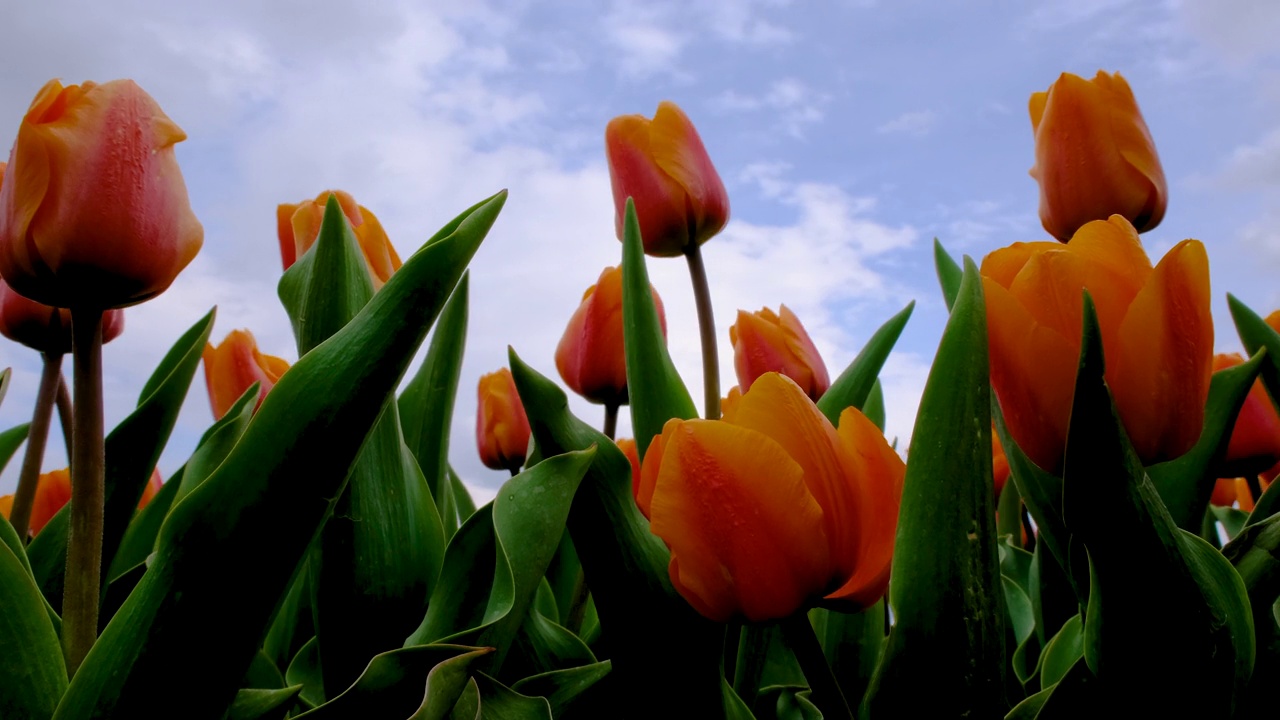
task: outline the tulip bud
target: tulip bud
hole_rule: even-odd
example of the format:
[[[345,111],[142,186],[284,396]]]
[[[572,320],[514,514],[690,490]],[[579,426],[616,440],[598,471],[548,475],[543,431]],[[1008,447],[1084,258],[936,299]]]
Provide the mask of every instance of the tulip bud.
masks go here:
[[[778,315],[767,307],[753,314],[739,310],[736,323],[730,328],[730,338],[735,352],[735,368],[740,386],[745,392],[757,378],[767,372],[778,372],[792,379],[816,402],[830,386],[827,369],[813,342],[796,316],[783,304]]]
[[[69,310],[50,307],[25,298],[14,291],[0,277],[0,333],[6,337],[40,352],[60,354],[70,353],[72,347],[71,314]],[[105,311],[103,318],[103,343],[113,340],[122,333],[124,325],[123,309]]]
[[[30,535],[35,536],[71,498],[71,486],[69,468],[62,469],[40,474],[38,478],[28,526]],[[6,495],[0,498],[0,511],[6,518],[10,517],[14,495]]]
[[[173,147],[187,136],[133,80],[65,86],[53,79],[41,89],[20,125],[0,192],[0,274],[20,295],[53,307],[117,308],[142,302],[164,291],[200,250],[204,230],[193,214]]]
[[[1274,467],[1280,460],[1280,416],[1260,380],[1255,380],[1237,416],[1224,460],[1226,473],[1233,475],[1255,475]],[[1239,354],[1216,354],[1213,359],[1213,372],[1242,364],[1244,360]]]
[[[1155,228],[1164,216],[1167,200],[1166,181],[1151,136],[1127,81],[1118,73],[1111,75],[1101,71],[1090,81],[1066,72],[1044,92],[1033,93],[1029,106],[1035,141],[1035,164],[1029,172],[1040,184],[1040,217],[1047,232],[1065,242],[1084,224],[1117,214],[1126,218],[1140,233]]]
[[[248,330],[235,330],[228,334],[220,345],[207,344],[202,356],[211,405],[215,419],[221,419],[250,386],[257,381],[259,388],[255,409],[260,406],[266,395],[283,374],[289,369],[289,363],[281,358],[262,353],[258,350],[255,338]]]
[[[499,371],[481,376],[478,387],[477,430],[477,444],[482,462],[491,469],[506,469],[515,474],[525,462],[531,433],[531,428],[509,369],[502,367]]]
[[[729,219],[729,203],[726,190],[710,159],[696,130],[682,110],[672,102],[663,101],[652,120],[640,115],[617,116],[606,125],[605,142],[616,212],[615,221],[618,239],[623,237],[626,200],[630,196],[634,201],[645,252],[655,256],[674,256],[682,254],[690,244],[701,244],[719,232]]]
[[[357,204],[350,194],[339,190],[321,192],[315,199],[295,204],[279,204],[277,211],[277,227],[283,265],[285,271],[315,243],[321,227],[325,206],[330,195],[336,196],[354,233],[366,262],[375,291],[379,289],[403,263],[376,216],[366,208]]]

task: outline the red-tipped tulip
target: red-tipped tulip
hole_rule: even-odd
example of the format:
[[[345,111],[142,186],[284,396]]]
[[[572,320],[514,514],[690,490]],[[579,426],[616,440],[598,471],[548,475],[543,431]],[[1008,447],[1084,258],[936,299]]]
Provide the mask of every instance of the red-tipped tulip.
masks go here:
[[[816,402],[831,385],[826,367],[812,340],[793,312],[783,304],[777,314],[767,307],[753,313],[739,310],[736,323],[730,328],[730,338],[734,349],[736,373],[740,387],[746,392],[758,377],[767,372],[778,372],[792,379]]]
[[[320,230],[325,207],[330,195],[337,197],[344,214],[351,225],[365,260],[375,290],[379,289],[401,265],[401,260],[376,216],[366,208],[357,204],[350,194],[339,190],[321,192],[315,199],[295,204],[279,204],[277,211],[277,227],[283,265],[286,270],[313,246]]]
[[[493,373],[483,375],[478,383],[477,436],[478,450],[483,463],[491,469],[517,472],[525,461],[531,433],[531,428],[509,369],[503,368]]]
[[[258,350],[255,338],[248,330],[234,330],[217,346],[208,343],[202,355],[212,411],[216,419],[221,419],[247,389],[256,382],[260,384],[255,410],[278,380],[289,369],[289,363],[281,358],[262,353]]]
[[[72,350],[71,315],[69,310],[50,307],[25,298],[11,289],[4,280],[0,278],[0,333],[6,337],[40,352],[64,354]],[[107,310],[103,316],[103,343],[109,342],[120,335],[124,327],[123,309]]]

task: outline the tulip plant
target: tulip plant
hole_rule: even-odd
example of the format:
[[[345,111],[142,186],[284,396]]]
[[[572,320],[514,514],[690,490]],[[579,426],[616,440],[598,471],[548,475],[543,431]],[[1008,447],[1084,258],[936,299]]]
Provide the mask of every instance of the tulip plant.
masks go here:
[[[501,214],[506,190],[469,207],[401,262],[375,215],[340,190],[279,207],[280,299],[296,337],[297,362],[261,354],[247,329],[213,345],[214,310],[180,336],[140,391],[137,409],[107,434],[101,423],[101,344],[122,330],[120,309],[158,296],[197,252],[202,241],[172,150],[183,134],[133,82],[44,87],[23,120],[0,191],[0,332],[45,356],[32,422],[0,432],[0,468],[25,447],[16,495],[0,499],[0,718],[103,718],[722,718],[726,720],[896,717],[1059,718],[1120,709],[1154,717],[1271,718],[1277,711],[1270,685],[1280,671],[1280,436],[1280,312],[1265,319],[1228,295],[1245,356],[1215,356],[1206,249],[1189,239],[1152,264],[1138,236],[1164,216],[1165,184],[1151,139],[1124,78],[1101,73],[1093,82],[1067,75],[1030,101],[1043,225],[1056,240],[1012,244],[977,262],[933,248],[943,299],[950,310],[907,449],[888,441],[879,375],[915,304],[888,319],[835,378],[791,310],[740,312],[729,333],[739,385],[721,396],[702,245],[728,222],[728,196],[690,120],[669,102],[654,117],[620,116],[605,131],[621,243],[620,266],[605,269],[571,318],[553,358],[509,353],[509,365],[480,379],[476,442],[485,465],[512,473],[492,502],[478,508],[447,459],[468,318],[468,263]],[[667,351],[665,311],[648,278],[648,263],[685,255],[698,299],[708,398],[700,415]],[[155,468],[202,361],[214,419],[187,462],[163,485]],[[69,471],[39,472],[55,408],[71,444]],[[606,408],[602,423],[573,416],[564,389],[539,369],[554,366],[569,389]],[[613,439],[620,408],[628,408],[635,439]],[[61,356],[73,354],[73,398],[61,378]],[[404,383],[412,358],[433,329],[425,361]]]

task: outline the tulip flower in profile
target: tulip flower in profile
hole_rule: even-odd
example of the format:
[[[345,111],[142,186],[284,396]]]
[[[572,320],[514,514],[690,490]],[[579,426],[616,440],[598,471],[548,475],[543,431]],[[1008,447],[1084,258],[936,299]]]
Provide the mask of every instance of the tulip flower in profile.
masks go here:
[[[477,435],[477,445],[482,462],[488,467],[495,470],[504,469],[516,474],[525,461],[531,434],[531,428],[509,369],[502,369],[482,376],[478,382]]]
[[[1091,81],[1066,72],[1045,91],[1032,94],[1029,106],[1035,141],[1035,164],[1030,172],[1040,185],[1040,216],[1045,230],[1065,242],[1084,224],[1118,214],[1129,220],[1140,233],[1155,228],[1164,216],[1167,200],[1167,184],[1151,137],[1128,82],[1120,75],[1099,71]]]
[[[1225,458],[1226,472],[1233,475],[1257,475],[1280,463],[1280,417],[1261,381],[1257,380],[1249,391],[1236,419]],[[1242,364],[1244,360],[1239,354],[1216,354],[1213,359],[1213,371],[1217,371]]]
[[[740,388],[744,391],[748,390],[756,378],[767,372],[777,372],[793,379],[815,403],[831,385],[826,367],[812,340],[793,312],[783,304],[777,314],[767,307],[753,313],[739,310],[736,323],[730,328],[730,338],[734,349],[735,367]]]
[[[1040,467],[1053,473],[1061,469],[1082,333],[1083,290],[1089,290],[1096,309],[1106,362],[1106,381],[1132,445],[1146,465],[1178,457],[1191,448],[1200,436],[1212,367],[1213,341],[1207,254],[1199,240],[1178,242],[1153,269],[1131,224],[1119,215],[1087,224],[1065,245],[1053,242],[1017,243],[989,254],[982,262],[989,340],[992,384],[1011,434],[1023,451]]]
[[[234,330],[217,346],[207,343],[202,355],[211,406],[215,419],[221,419],[247,389],[255,382],[259,383],[258,397],[255,410],[278,380],[289,368],[289,363],[281,358],[262,353],[258,350],[255,338],[248,330]]]
[[[71,498],[71,485],[69,468],[39,474],[28,526],[30,535],[34,537]],[[14,495],[6,495],[0,498],[0,511],[6,518],[10,517]]]
[[[9,339],[41,352],[64,354],[71,351],[71,318],[69,309],[55,308],[27,299],[15,292],[0,277],[0,333]],[[123,310],[105,311],[103,319],[103,343],[109,342],[123,333],[124,323]]]
[[[730,396],[721,421],[671,419],[645,452],[637,501],[654,531],[671,548],[670,574],[674,586],[701,614],[721,622],[737,616],[753,622],[784,618],[814,604],[849,611],[867,607],[881,598],[887,586],[905,466],[878,429],[854,407],[845,410],[836,429],[793,381],[776,373],[766,373],[744,394]]]
[[[321,192],[315,199],[295,204],[279,204],[277,211],[277,227],[283,266],[286,270],[314,244],[321,228],[325,206],[330,195],[336,196],[344,213],[352,228],[366,262],[376,292],[403,264],[377,217],[365,207],[358,205],[350,194],[337,189]]]

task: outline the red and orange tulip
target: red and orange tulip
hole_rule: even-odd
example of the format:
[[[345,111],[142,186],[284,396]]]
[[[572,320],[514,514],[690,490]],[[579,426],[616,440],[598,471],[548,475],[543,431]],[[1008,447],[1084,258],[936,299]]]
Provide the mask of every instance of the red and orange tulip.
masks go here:
[[[1119,215],[1087,224],[1065,245],[1053,242],[1017,243],[989,254],[982,263],[991,361],[991,378],[1010,432],[1023,451],[1042,468],[1055,473],[1062,462],[1082,332],[1083,290],[1088,289],[1096,308],[1106,360],[1106,380],[1133,446],[1146,465],[1177,457],[1191,448],[1200,436],[1212,367],[1213,341],[1207,256],[1201,242],[1189,239],[1174,246],[1153,269],[1131,224]]]
[[[1256,380],[1251,388],[1236,419],[1225,458],[1228,473],[1242,475],[1259,474],[1275,466],[1280,460],[1280,416],[1260,380]],[[1244,360],[1239,354],[1216,354],[1213,359],[1213,371],[1217,371],[1242,364]]]
[[[29,522],[29,534],[34,537],[71,499],[71,484],[69,468],[39,474]],[[152,499],[164,484],[157,467],[145,486],[137,508],[141,511]],[[7,519],[10,515],[14,496],[11,494],[0,497],[0,511]]]
[[[51,307],[23,297],[10,288],[4,280],[0,277],[0,335],[38,351],[48,353],[68,353],[72,350],[71,315],[70,310]],[[122,333],[124,326],[123,310],[114,309],[104,312],[102,323],[103,343],[110,342]]]
[[[289,363],[281,358],[262,353],[258,350],[255,338],[248,330],[234,330],[217,346],[208,343],[202,355],[212,411],[216,419],[221,419],[247,389],[255,382],[259,383],[258,397],[255,407],[260,406],[266,395],[283,374],[289,369]]]
[[[675,588],[702,614],[718,622],[739,616],[755,622],[789,616],[815,603],[848,611],[869,606],[881,598],[887,585],[905,466],[875,426],[853,407],[845,410],[836,429],[796,383],[781,375],[767,372],[744,394],[732,393],[720,421],[671,419],[649,447],[643,463],[637,497],[638,506],[651,519],[651,529],[671,548],[670,575]]]
[[[509,369],[503,368],[495,372],[483,375],[478,382],[477,435],[477,445],[482,462],[491,469],[505,469],[514,472],[518,471],[525,461],[531,434],[531,428]]]
[[[766,307],[752,314],[739,309],[736,323],[729,330],[735,356],[735,368],[739,384],[743,391],[748,390],[756,378],[767,372],[778,372],[792,379],[816,402],[830,386],[830,379],[825,365],[812,340],[794,313],[783,304],[778,314]]]
[[[277,227],[283,265],[286,270],[314,244],[321,227],[325,206],[331,194],[337,197],[344,214],[350,223],[363,255],[375,290],[380,288],[402,264],[401,260],[377,217],[365,207],[358,205],[350,194],[338,189],[321,192],[315,199],[295,204],[280,204],[277,209]]]

